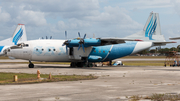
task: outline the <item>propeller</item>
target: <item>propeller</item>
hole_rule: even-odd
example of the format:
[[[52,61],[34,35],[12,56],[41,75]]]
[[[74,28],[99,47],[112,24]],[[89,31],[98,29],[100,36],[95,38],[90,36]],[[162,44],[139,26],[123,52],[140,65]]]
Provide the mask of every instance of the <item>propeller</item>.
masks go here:
[[[78,32],[79,37],[81,37],[80,34],[80,32]]]
[[[82,48],[85,53],[84,44],[84,40],[86,36],[86,33],[83,38],[80,38],[78,50],[80,49],[81,46]],[[78,32],[79,38],[80,36],[80,32]]]
[[[67,52],[68,48],[67,46],[71,41],[72,40],[67,40],[67,31],[65,31],[65,36],[66,40],[63,44],[62,46],[66,45],[66,54],[68,54],[68,50]]]
[[[67,41],[67,31],[65,31],[65,37]]]

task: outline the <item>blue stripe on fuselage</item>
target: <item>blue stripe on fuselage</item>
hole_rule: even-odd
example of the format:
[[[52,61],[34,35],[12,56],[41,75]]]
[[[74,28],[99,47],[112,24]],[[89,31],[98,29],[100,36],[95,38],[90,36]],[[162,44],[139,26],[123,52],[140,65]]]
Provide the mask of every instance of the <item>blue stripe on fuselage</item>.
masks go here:
[[[109,56],[108,53],[110,50],[112,45],[101,46],[95,47],[93,49],[90,54],[91,55],[97,56],[101,56],[102,58],[102,59],[97,61],[97,60],[95,61],[91,60],[88,62],[101,62],[113,60],[115,59],[129,55],[132,53],[137,43],[137,42],[128,41],[128,42],[121,44],[117,44],[113,45],[113,47],[110,53],[109,52]]]
[[[0,46],[0,52],[3,50],[4,46]]]

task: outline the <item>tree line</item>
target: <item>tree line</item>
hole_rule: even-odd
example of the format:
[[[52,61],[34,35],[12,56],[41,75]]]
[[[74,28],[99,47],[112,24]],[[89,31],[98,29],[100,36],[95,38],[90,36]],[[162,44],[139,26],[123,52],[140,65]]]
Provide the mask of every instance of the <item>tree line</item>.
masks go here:
[[[148,50],[144,50],[140,52],[138,52],[138,54],[143,55],[147,54],[152,53],[152,54],[159,53],[163,55],[164,53],[164,55],[169,52],[173,51],[177,51],[180,52],[180,50],[177,46],[177,49],[176,47],[168,48],[161,48],[157,47],[159,48]]]

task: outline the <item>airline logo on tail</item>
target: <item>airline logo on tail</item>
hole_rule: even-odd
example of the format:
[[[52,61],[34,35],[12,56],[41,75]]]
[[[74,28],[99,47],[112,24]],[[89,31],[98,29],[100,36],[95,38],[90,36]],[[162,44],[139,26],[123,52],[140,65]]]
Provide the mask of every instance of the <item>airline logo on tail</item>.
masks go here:
[[[152,37],[152,36],[156,29],[157,24],[156,20],[157,22],[157,16],[153,16],[156,14],[152,14],[151,20],[150,21],[147,27],[146,26],[145,37],[149,37],[149,40],[153,40]]]
[[[23,29],[21,27],[14,37],[12,41],[14,44],[15,45],[17,45],[17,43],[22,36],[23,34]]]
[[[0,46],[0,53],[4,47],[5,46]]]

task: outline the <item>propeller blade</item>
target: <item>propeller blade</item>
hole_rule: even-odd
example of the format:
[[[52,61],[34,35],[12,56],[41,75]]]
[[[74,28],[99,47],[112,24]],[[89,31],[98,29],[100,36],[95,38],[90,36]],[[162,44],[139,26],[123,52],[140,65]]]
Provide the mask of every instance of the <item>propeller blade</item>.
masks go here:
[[[79,37],[81,37],[80,34],[80,32],[78,32]]]
[[[50,36],[50,39],[52,39],[52,36]]]
[[[65,37],[67,40],[67,31],[65,31]]]
[[[66,54],[68,54],[68,49],[66,45]]]
[[[78,49],[79,50],[81,46],[81,45],[80,43]]]
[[[85,33],[83,40],[84,38],[85,40],[86,35]]]
[[[72,42],[70,41],[72,40],[68,40],[68,43]]]
[[[83,51],[85,52],[84,45],[82,44]]]

